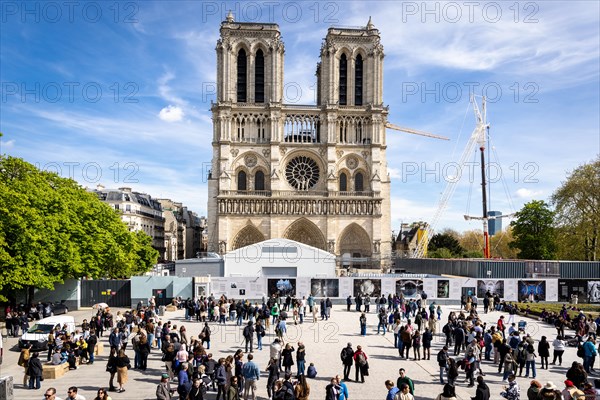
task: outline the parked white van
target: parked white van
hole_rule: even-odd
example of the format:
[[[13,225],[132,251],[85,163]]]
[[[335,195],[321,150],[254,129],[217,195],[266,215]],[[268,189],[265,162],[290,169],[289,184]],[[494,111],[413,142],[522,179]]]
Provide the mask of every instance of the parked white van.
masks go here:
[[[33,345],[31,350],[35,351],[47,350],[48,346],[48,336],[55,327],[61,329],[66,325],[66,332],[72,334],[75,332],[75,322],[73,316],[62,315],[60,316],[54,316],[35,321],[35,324],[28,329],[21,337],[18,344],[20,348],[24,348],[29,344]]]

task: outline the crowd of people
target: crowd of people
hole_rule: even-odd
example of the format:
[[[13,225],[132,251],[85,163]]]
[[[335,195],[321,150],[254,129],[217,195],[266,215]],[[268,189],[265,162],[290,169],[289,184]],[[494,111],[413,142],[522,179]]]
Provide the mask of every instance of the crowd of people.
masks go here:
[[[476,295],[464,295],[461,300],[461,312],[450,312],[441,330],[446,343],[437,354],[436,361],[439,367],[439,381],[444,387],[436,400],[456,399],[455,388],[462,373],[468,388],[475,387],[474,400],[488,400],[492,398],[482,370],[483,363],[489,363],[502,378],[505,388],[498,396],[510,400],[572,400],[586,400],[597,399],[597,392],[591,377],[596,374],[593,368],[599,349],[596,343],[596,335],[600,333],[600,316],[595,320],[581,312],[576,318],[570,319],[565,305],[561,314],[550,319],[551,313],[545,313],[541,319],[554,325],[557,331],[557,337],[550,342],[546,336],[542,336],[537,340],[524,331],[525,326],[519,327],[514,320],[519,311],[514,304],[503,302],[498,296],[487,292],[482,302],[484,306],[483,312],[498,311],[508,314],[508,320],[503,314],[492,327],[482,321],[478,313],[478,300]],[[409,359],[411,346],[413,350],[413,360],[429,359],[432,337],[437,333],[435,321],[441,319],[432,303],[428,308],[425,294],[420,300],[396,303],[393,309],[379,310],[379,327],[391,321],[394,334],[394,345],[398,350],[400,358]],[[562,357],[568,346],[565,334],[565,327],[574,328],[574,342],[577,346],[577,356],[582,359],[582,363],[574,362],[567,372],[564,389],[560,390],[553,382],[540,383],[536,378],[536,365],[543,369],[549,369],[550,349],[554,349],[552,365],[562,365]],[[405,381],[398,381],[395,387],[391,381],[386,382],[389,400],[412,400],[414,392],[412,381],[406,382],[405,370],[399,372]],[[525,369],[525,378],[532,378],[524,396],[516,378],[522,377]],[[363,314],[359,319],[362,334]]]
[[[255,400],[262,370],[266,376],[265,387],[270,400],[309,400],[312,380],[317,376],[316,366],[310,360],[310,350],[301,342],[288,342],[287,325],[329,319],[333,307],[330,299],[300,298],[273,295],[260,303],[209,296],[179,301],[179,307],[185,310],[184,323],[200,323],[201,329],[196,337],[188,335],[185,324],[161,320],[154,298],[132,310],[114,315],[109,308],[100,309],[73,334],[58,325],[49,335],[46,361],[55,364],[67,363],[70,369],[76,369],[79,364],[94,364],[94,349],[100,337],[107,335],[110,348],[106,369],[109,376],[107,389],[98,389],[98,400],[110,399],[109,392],[125,393],[130,369],[147,371],[149,354],[157,351],[165,368],[156,387],[156,400],[172,400],[176,393],[181,400],[204,400],[208,391],[214,391],[216,400]],[[371,297],[367,295],[346,298],[347,311],[351,311],[353,302],[358,315],[361,336],[367,336],[367,313],[374,312],[377,318],[376,334],[393,334],[393,346],[397,351],[399,360],[431,361],[432,344],[436,335],[445,345],[434,354],[442,390],[435,400],[456,400],[456,388],[464,378],[467,388],[472,388],[474,400],[502,398],[510,400],[596,400],[596,389],[592,378],[598,349],[596,342],[600,321],[581,313],[572,319],[567,312],[543,314],[542,319],[556,328],[557,338],[533,337],[514,321],[518,312],[526,312],[488,292],[482,301],[484,313],[500,310],[501,314],[495,324],[487,324],[480,318],[477,297],[473,295],[463,296],[461,311],[451,312],[442,320],[443,309],[434,302],[428,304],[426,293],[419,298],[406,299],[401,295]],[[348,382],[364,383],[369,374],[369,358],[361,346],[348,343],[340,352],[342,374],[331,378],[325,388],[326,400],[345,400],[349,398]],[[215,357],[211,351],[211,336],[217,324],[233,324],[239,326],[243,344],[232,354],[222,353]],[[563,354],[574,340],[581,362],[574,362],[565,374],[564,389],[551,382],[540,383],[537,379],[537,368],[548,369],[550,364],[562,366]],[[42,372],[41,355],[25,347],[18,362],[25,370],[23,384],[30,389],[39,389]],[[399,368],[397,381],[386,380],[387,400],[414,400],[415,385],[405,368]],[[276,335],[268,344],[269,362],[261,368],[254,358],[254,350],[263,350],[263,340],[271,327]],[[484,370],[501,376],[505,389],[494,395],[486,382]],[[72,386],[67,393],[67,399],[85,400]],[[49,388],[45,397],[59,400],[53,388]],[[517,378],[523,377],[531,379],[522,389]],[[574,338],[566,336],[573,328]]]

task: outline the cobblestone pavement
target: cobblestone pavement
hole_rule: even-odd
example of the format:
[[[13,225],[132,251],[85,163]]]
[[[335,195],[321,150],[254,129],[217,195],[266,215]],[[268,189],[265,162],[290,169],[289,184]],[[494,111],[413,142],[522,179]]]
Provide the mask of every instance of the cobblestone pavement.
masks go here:
[[[384,383],[387,378],[396,381],[399,367],[405,368],[409,377],[415,382],[415,399],[434,399],[441,391],[442,386],[438,382],[438,367],[434,357],[443,345],[442,339],[439,335],[433,340],[431,361],[416,361],[399,359],[397,351],[393,347],[393,333],[376,335],[377,318],[373,310],[368,316],[368,328],[366,338],[359,335],[359,315],[356,311],[347,312],[344,306],[334,306],[330,320],[313,322],[311,318],[299,325],[288,324],[287,340],[295,345],[301,340],[305,345],[307,365],[314,363],[318,372],[317,378],[308,381],[311,387],[310,399],[325,399],[325,387],[333,375],[342,374],[340,351],[350,341],[354,347],[361,345],[369,358],[370,372],[364,384],[349,382],[348,386],[351,400],[384,400],[387,393]],[[18,352],[8,349],[16,346],[17,338],[5,338],[5,356],[0,372],[1,376],[13,375],[15,383],[15,399],[32,400],[43,399],[43,390],[49,387],[56,387],[60,397],[65,398],[67,388],[72,385],[78,386],[81,394],[88,400],[94,399],[97,388],[108,386],[108,374],[105,370],[107,354],[107,334],[100,340],[105,343],[104,354],[98,357],[94,365],[84,365],[56,380],[46,380],[42,382],[42,391],[25,390],[22,385],[22,368],[17,366]],[[112,400],[141,399],[155,399],[155,390],[164,367],[156,350],[149,357],[148,368],[145,372],[130,370],[125,393],[111,393]],[[212,322],[213,333],[210,352],[217,358],[231,354],[242,344],[241,329],[232,323],[220,326]],[[576,357],[576,350],[570,347],[565,353],[562,366],[550,366],[549,370],[538,369],[537,379],[541,382],[551,381],[562,389],[566,371]],[[482,367],[492,394],[492,399],[502,399],[499,394],[504,386],[496,366],[484,362]],[[517,320],[526,320],[528,332],[538,340],[543,334],[551,341],[555,336],[555,330],[549,325],[527,318],[517,318]],[[197,336],[202,327],[201,323],[183,321],[183,311],[169,313],[161,319],[170,321],[179,326],[185,324],[189,336]],[[261,370],[265,369],[269,355],[268,344],[274,339],[273,327],[264,339],[264,349],[260,351],[255,350],[255,359]],[[469,400],[475,393],[474,388],[467,388],[461,373],[457,386],[457,394],[461,400]],[[264,372],[258,384],[258,398],[266,399],[266,376]],[[89,318],[91,309],[70,312],[80,324],[83,318]],[[501,315],[500,311],[482,315],[482,320],[494,324]],[[517,378],[524,396],[530,380],[525,378]],[[458,306],[444,306],[442,320],[446,319],[449,312],[458,310]],[[217,396],[210,391],[207,399],[212,400]],[[133,351],[128,349],[127,353],[133,360]]]

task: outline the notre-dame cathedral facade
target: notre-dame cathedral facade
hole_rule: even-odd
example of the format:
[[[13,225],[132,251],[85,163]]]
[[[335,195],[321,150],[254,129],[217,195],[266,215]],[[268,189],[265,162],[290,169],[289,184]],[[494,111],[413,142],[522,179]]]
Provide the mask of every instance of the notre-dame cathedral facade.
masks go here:
[[[213,153],[208,185],[208,250],[223,253],[272,238],[287,238],[331,252],[338,257],[340,267],[367,268],[386,268],[391,250],[390,203],[390,182],[387,170],[385,130],[388,110],[383,104],[383,52],[379,32],[370,22],[363,28],[330,28],[323,42],[317,67],[317,105],[283,104],[284,70],[284,46],[277,23],[236,23],[231,14],[222,22],[217,47],[217,98],[212,107],[213,123]]]

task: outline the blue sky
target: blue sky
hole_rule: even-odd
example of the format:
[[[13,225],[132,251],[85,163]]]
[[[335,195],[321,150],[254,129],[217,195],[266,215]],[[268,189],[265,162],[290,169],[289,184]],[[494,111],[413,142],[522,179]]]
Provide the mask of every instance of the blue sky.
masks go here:
[[[390,108],[389,120],[393,123],[450,137],[450,143],[391,131],[387,132],[389,171],[392,178],[392,228],[397,230],[401,222],[432,219],[439,198],[475,124],[469,101],[469,89],[489,97],[488,118],[491,125],[493,173],[491,209],[512,212],[531,199],[548,199],[570,170],[600,154],[600,3],[595,1],[491,2],[331,2],[258,2],[164,1],[80,2],[70,6],[62,2],[7,2],[1,2],[0,63],[0,129],[3,133],[0,151],[72,177],[85,186],[128,187],[157,196],[180,201],[201,215],[206,215],[206,172],[210,163],[212,131],[210,108],[216,76],[215,49],[220,23],[231,8],[237,21],[279,23],[285,45],[285,83],[288,103],[309,104],[314,102],[315,69],[322,39],[330,25],[365,26],[369,17],[380,31],[386,55],[384,62],[384,101]],[[464,222],[463,213],[480,214],[479,169],[471,178],[464,176],[438,226],[463,230],[480,228],[479,222]]]

